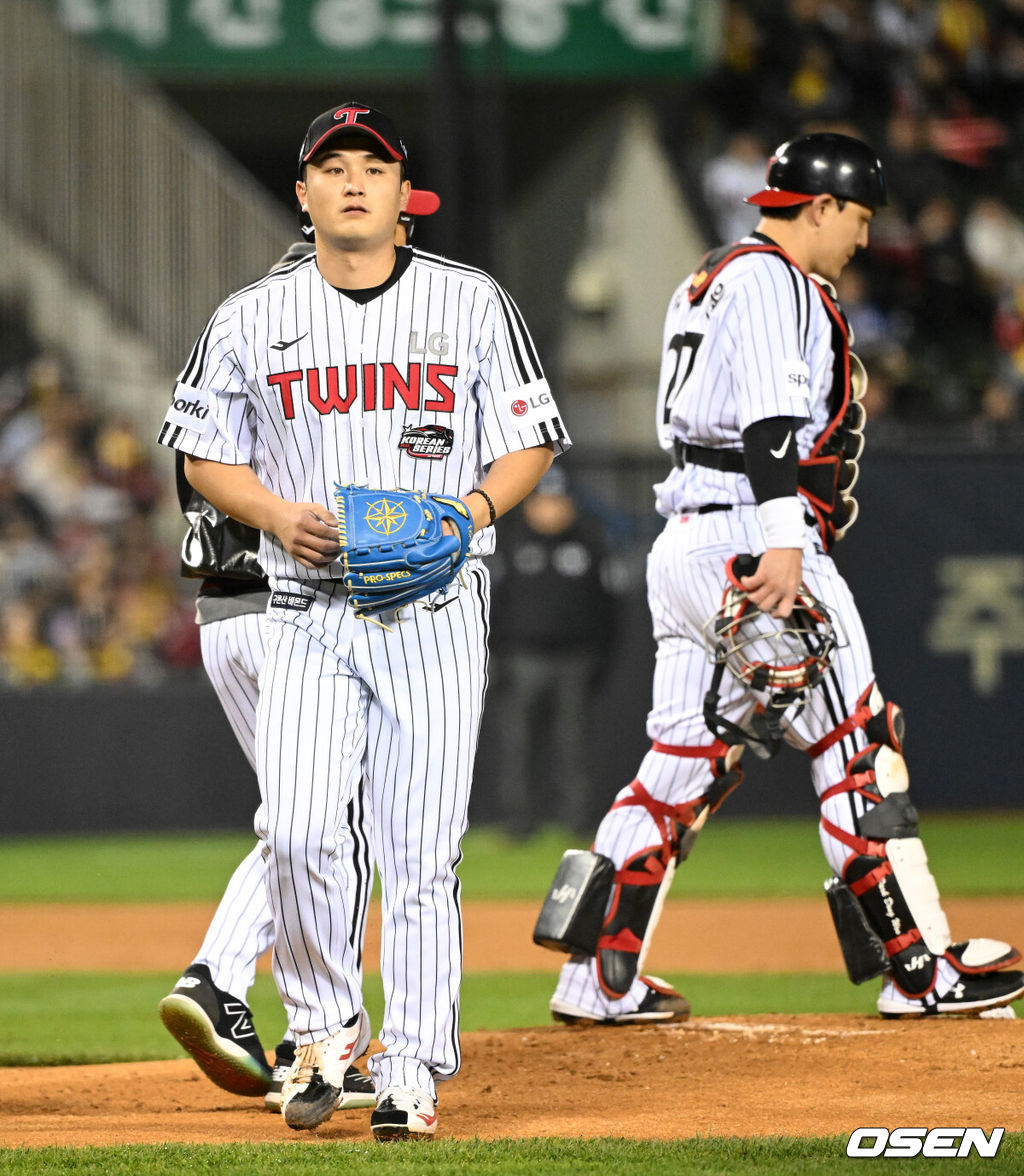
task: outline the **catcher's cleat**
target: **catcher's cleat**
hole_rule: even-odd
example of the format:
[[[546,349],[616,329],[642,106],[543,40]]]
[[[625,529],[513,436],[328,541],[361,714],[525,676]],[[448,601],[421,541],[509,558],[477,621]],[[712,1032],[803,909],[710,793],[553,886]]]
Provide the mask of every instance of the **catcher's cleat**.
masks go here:
[[[435,1134],[437,1121],[436,1104],[426,1090],[392,1086],[384,1090],[371,1117],[371,1128],[374,1138],[381,1142],[415,1139],[429,1139]]]
[[[277,1112],[281,1110],[283,1085],[294,1064],[295,1056],[295,1044],[289,1040],[283,1040],[277,1047],[270,1085],[265,1096],[264,1102],[267,1110]]]
[[[959,971],[970,973],[988,973],[1007,968],[1019,963],[1022,957],[1018,949],[1007,943],[987,938],[977,938],[952,944],[946,949],[945,956],[952,961]]]
[[[980,1016],[988,1010],[1000,1008],[1024,996],[1024,973],[1017,971],[988,972],[977,974],[950,969],[953,973],[952,984],[947,983],[939,996],[934,989],[919,998],[908,997],[898,989],[891,979],[887,979],[877,1000],[878,1012],[886,1019],[911,1018],[938,1015]],[[947,961],[939,961],[939,984],[949,973],[945,970],[951,967]]]
[[[553,997],[548,1006],[555,1021],[570,1025],[588,1024],[621,1025],[669,1023],[686,1021],[689,1017],[691,1009],[689,1001],[664,981],[656,977],[644,976],[640,978],[649,989],[636,1009],[607,1016],[598,1015]]]
[[[353,1060],[364,1054],[371,1040],[369,1021],[365,1011],[360,1011],[351,1024],[323,1041],[297,1046],[295,1061],[282,1086],[282,1110],[286,1123],[295,1130],[312,1129],[326,1121],[343,1103],[345,1081]]]
[[[159,1003],[161,1020],[172,1035],[193,1058],[209,1079],[221,1088],[238,1095],[255,1096],[265,1095],[271,1085],[272,1071],[267,1063],[265,1053],[253,1026],[251,1011],[244,1002],[217,988],[206,965],[196,964],[187,968],[171,993]]]

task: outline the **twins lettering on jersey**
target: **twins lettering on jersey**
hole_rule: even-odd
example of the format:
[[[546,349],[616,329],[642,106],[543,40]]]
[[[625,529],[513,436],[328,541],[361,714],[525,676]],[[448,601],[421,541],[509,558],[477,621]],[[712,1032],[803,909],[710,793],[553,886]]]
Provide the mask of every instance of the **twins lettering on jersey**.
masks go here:
[[[453,414],[455,407],[455,383],[459,368],[450,364],[410,362],[404,370],[392,362],[384,362],[317,368],[299,369],[268,375],[266,379],[272,393],[279,397],[285,419],[294,420],[296,413],[296,398],[305,398],[319,414],[346,413],[360,400],[363,411],[394,411],[397,398],[409,409]]]
[[[226,299],[209,320],[179,374],[173,396],[184,403],[169,407],[158,440],[193,457],[232,465],[250,464],[266,488],[290,501],[319,501],[334,482],[413,487],[427,479],[433,491],[459,496],[478,476],[479,465],[527,447],[549,443],[559,452],[570,444],[534,347],[514,302],[487,274],[417,250],[400,251],[393,277],[382,291],[366,299],[333,289],[320,275],[312,259],[298,261],[260,279]],[[340,580],[345,573],[338,562],[314,570],[301,565],[271,536],[263,534],[259,558],[273,585]],[[486,527],[474,538],[475,550],[484,555],[494,542]],[[526,407],[521,415],[511,407],[518,400]]]

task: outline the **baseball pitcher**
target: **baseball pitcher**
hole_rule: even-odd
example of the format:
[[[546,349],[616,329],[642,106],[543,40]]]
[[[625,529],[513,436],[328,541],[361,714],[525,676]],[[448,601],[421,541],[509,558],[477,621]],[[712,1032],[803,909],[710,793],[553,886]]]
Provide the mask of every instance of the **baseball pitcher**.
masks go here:
[[[316,1127],[334,1113],[347,1067],[365,1051],[372,1035],[362,999],[349,874],[356,866],[344,852],[346,806],[364,779],[382,893],[383,1051],[368,1061],[378,1100],[370,1122],[376,1139],[428,1137],[437,1127],[436,1083],[457,1073],[461,933],[457,876],[485,684],[489,581],[481,557],[493,549],[495,520],[528,493],[569,441],[521,314],[509,296],[485,272],[393,243],[394,226],[408,201],[407,151],[391,120],[365,104],[347,101],[313,119],[300,150],[296,194],[315,228],[316,252],[234,294],[215,312],[181,373],[159,440],[185,453],[188,479],[211,503],[261,532],[260,559],[271,584],[267,644],[257,715],[256,752],[261,798],[256,830],[265,847],[275,939],[274,970],[298,1053],[282,1095],[285,1121],[296,1130]],[[415,581],[423,596],[394,591]]]

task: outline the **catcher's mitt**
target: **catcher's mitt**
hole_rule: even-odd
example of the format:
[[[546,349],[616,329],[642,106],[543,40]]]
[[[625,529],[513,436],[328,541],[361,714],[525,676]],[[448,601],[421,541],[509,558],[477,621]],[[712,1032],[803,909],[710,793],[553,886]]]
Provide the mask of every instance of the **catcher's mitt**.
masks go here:
[[[466,561],[473,527],[469,510],[457,498],[414,491],[372,489],[348,484],[334,486],[344,573],[343,580],[357,615],[363,618],[394,610],[448,587]],[[455,529],[456,535],[446,534],[441,526],[446,519]]]

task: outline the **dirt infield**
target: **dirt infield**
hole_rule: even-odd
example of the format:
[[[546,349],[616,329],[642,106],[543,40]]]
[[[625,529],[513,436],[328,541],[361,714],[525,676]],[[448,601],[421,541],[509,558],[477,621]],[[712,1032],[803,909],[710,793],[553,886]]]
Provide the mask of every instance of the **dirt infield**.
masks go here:
[[[561,1136],[669,1139],[703,1135],[832,1135],[861,1126],[980,1126],[1024,1130],[1024,1020],[941,1020],[890,1022],[863,1015],[695,1018],[683,1025],[624,1029],[556,1027],[465,1034],[463,1071],[441,1090],[439,1134],[454,1138]],[[30,1069],[0,1068],[0,1146],[89,1145],[117,1143],[358,1141],[368,1139],[368,1111],[340,1112],[313,1134],[293,1132],[259,1100],[234,1097],[210,1085],[189,1060],[168,1062]],[[6,941],[19,943],[0,967],[22,970],[123,969],[130,950],[132,971],[174,970],[190,958],[212,910],[206,905],[161,907],[0,907],[0,925]],[[651,964],[654,971],[835,971],[841,967],[822,902],[723,903],[670,903]],[[534,907],[511,903],[466,908],[467,970],[556,970],[560,958],[529,944]],[[1024,912],[1019,901],[948,902],[953,927],[1024,941]]]
[[[977,1126],[1024,1130],[1024,1021],[968,1020],[885,1022],[861,1016],[826,1017],[809,1015],[703,1019],[657,1028],[559,1028],[466,1034],[463,1040],[465,1061],[459,1078],[441,1089],[438,1130],[441,1137],[490,1139],[547,1136],[671,1139],[705,1135],[848,1135],[857,1126]],[[176,1142],[262,1142],[359,1141],[368,1139],[368,1110],[340,1112],[314,1133],[295,1133],[257,1100],[231,1096],[210,1085],[188,1059],[183,1061],[0,1071],[0,1141],[4,1146],[83,1145]],[[869,1080],[870,1075],[888,1074],[886,1082]]]
[[[0,942],[18,946],[0,957],[0,971],[63,971],[84,970],[130,972],[176,971],[193,958],[215,908],[212,904],[168,903],[148,905],[0,904]],[[651,972],[843,972],[843,965],[823,896],[785,900],[673,900],[666,905],[649,962]],[[466,902],[463,907],[466,972],[557,971],[563,957],[532,944],[532,930],[537,911],[536,902]],[[944,903],[954,934],[989,936],[1024,945],[1024,902],[1016,898],[948,900]],[[379,915],[374,905],[369,916],[365,955],[368,970],[379,957]]]

